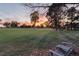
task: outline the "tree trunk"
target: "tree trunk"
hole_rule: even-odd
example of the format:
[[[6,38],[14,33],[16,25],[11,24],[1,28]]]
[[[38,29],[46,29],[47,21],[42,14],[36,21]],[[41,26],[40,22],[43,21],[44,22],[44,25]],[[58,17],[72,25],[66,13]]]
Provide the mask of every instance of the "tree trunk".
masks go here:
[[[58,29],[58,22],[56,17],[54,20],[54,21],[56,32]]]
[[[73,19],[71,22],[71,30],[73,30]]]
[[[32,27],[35,27],[36,21],[34,22]]]

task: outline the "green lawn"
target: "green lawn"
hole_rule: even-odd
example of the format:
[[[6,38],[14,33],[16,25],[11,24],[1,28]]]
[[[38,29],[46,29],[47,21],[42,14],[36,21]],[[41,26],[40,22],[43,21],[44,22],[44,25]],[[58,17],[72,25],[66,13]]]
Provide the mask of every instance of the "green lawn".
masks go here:
[[[63,41],[68,41],[72,42],[77,45],[78,47],[79,45],[79,43],[78,45],[79,41],[79,31],[57,31],[57,32],[52,29],[35,29],[29,28],[25,29],[27,28],[23,29],[19,28],[20,29],[14,28],[9,28],[11,29],[7,28],[2,28],[4,29],[0,29],[0,55],[11,55],[15,56],[22,55],[47,55],[48,50],[55,47],[57,44]],[[75,40],[75,43],[74,42]]]

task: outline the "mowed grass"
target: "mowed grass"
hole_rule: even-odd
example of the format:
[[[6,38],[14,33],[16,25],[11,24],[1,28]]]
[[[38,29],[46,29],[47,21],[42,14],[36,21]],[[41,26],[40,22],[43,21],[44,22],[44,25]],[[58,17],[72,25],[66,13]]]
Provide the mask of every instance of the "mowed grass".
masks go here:
[[[77,44],[75,45],[79,46],[78,42],[79,44],[79,31],[57,31],[57,32],[52,29],[39,29],[27,28],[21,29],[23,28],[2,28],[4,29],[0,29],[0,55],[8,55],[17,56],[22,55],[20,56],[24,55],[28,56],[26,55],[47,55],[48,50],[55,47],[56,45],[63,41],[68,41],[75,42],[73,41],[77,42],[73,44]],[[47,53],[44,53],[45,52]]]

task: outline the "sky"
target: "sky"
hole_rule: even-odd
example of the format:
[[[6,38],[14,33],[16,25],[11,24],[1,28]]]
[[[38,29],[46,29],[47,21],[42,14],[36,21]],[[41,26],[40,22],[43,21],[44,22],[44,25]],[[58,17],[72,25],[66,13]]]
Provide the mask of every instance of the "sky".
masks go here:
[[[33,11],[34,10],[28,7],[26,7],[21,3],[0,3],[0,19],[5,20],[9,20],[7,21],[11,20],[22,21],[30,21],[30,15]],[[40,8],[42,9],[38,8],[40,9],[37,8],[36,10],[38,10],[40,14],[46,13],[45,12],[49,9]],[[50,4],[49,3],[49,5],[50,5]],[[69,6],[70,8],[70,5]],[[71,6],[72,6],[72,5],[71,4]],[[79,8],[78,7],[78,9],[79,9]]]
[[[37,10],[35,11],[39,11],[40,15],[41,14],[45,13],[48,9],[47,7],[47,9],[43,8],[38,8],[40,9],[36,8],[35,9],[27,7],[26,7],[21,3],[0,3],[0,19],[6,20],[10,20],[23,21],[30,21],[30,15],[33,11]],[[45,5],[44,3],[43,5]],[[40,4],[39,3],[39,5],[40,5]],[[50,4],[49,3],[49,5],[50,5]]]
[[[30,19],[29,15],[31,10],[27,8],[27,11],[26,9],[22,4],[18,3],[0,3],[0,19],[6,19],[4,20],[9,19],[13,19],[17,21],[29,21]]]
[[[3,19],[3,20],[30,21],[30,15],[33,12],[33,9],[31,9],[31,8],[27,7],[24,6],[22,3],[0,3],[0,19]],[[47,9],[44,10],[43,8],[40,9],[40,8],[39,9],[37,7],[36,10],[38,9],[38,10],[41,10],[39,11],[40,14],[46,12]],[[35,10],[35,9],[34,9]]]

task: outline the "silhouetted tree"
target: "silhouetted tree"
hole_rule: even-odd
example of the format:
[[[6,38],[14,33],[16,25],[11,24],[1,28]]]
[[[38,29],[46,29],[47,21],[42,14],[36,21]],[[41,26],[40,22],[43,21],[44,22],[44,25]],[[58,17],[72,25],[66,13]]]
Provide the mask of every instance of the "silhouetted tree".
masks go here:
[[[70,20],[71,20],[70,26],[72,31],[73,28],[73,23],[74,21],[79,19],[79,11],[75,8],[79,6],[79,4],[78,4],[74,7],[72,7],[67,10],[67,15],[69,19]]]
[[[67,6],[63,3],[53,3],[49,8],[47,15],[48,15],[52,18],[54,22],[54,26],[56,29],[57,30],[59,26],[59,19],[60,21],[62,14],[63,16],[64,11],[63,8]]]
[[[68,16],[71,21],[71,25],[70,23],[71,27],[71,31],[72,29],[72,23],[74,20],[75,14],[77,10],[73,7],[72,6],[69,10],[68,8],[67,14],[68,12]]]
[[[1,19],[0,19],[1,22],[3,20]]]
[[[17,28],[17,21],[12,21],[11,23],[11,27],[15,28],[16,26]]]
[[[39,15],[38,11],[33,11],[35,12],[31,13],[30,17],[31,15],[31,21],[33,25],[34,28],[35,26],[35,25],[38,19],[39,19]]]
[[[9,22],[4,22],[6,23],[2,24],[8,28],[12,26],[11,25]]]

